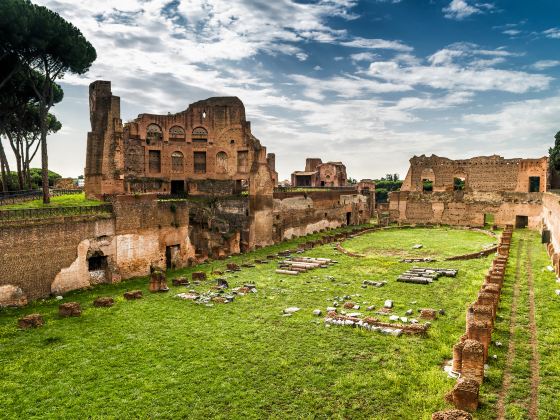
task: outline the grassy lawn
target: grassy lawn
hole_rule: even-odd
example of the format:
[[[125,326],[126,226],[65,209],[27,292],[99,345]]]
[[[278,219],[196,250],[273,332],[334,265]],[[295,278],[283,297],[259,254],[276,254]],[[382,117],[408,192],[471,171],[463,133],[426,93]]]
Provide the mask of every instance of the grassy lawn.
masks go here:
[[[438,228],[433,235],[429,235],[430,229],[426,230],[426,234],[419,236],[418,229],[409,229],[399,229],[397,234],[392,230],[381,231],[371,237],[367,236],[355,240],[345,245],[346,249],[352,252],[374,257],[379,255],[392,256],[401,258],[408,257],[416,258],[429,257],[448,257],[476,252],[498,241],[494,238],[474,231],[446,228]],[[413,245],[421,244],[422,248],[414,249]]]
[[[51,202],[47,206],[43,203],[42,199],[38,199],[9,205],[0,206],[0,210],[10,210],[32,208],[47,208],[69,206],[95,206],[104,204],[102,201],[86,199],[85,196],[85,192],[80,194],[69,194],[51,197]]]
[[[373,232],[344,242],[344,248],[359,251],[368,249],[368,258],[353,258],[336,252],[330,244],[307,251],[305,255],[335,258],[340,264],[293,277],[274,274],[275,262],[227,275],[231,288],[250,282],[257,285],[258,293],[236,298],[234,303],[209,307],[174,298],[174,294],[191,289],[207,291],[213,280],[195,287],[172,287],[168,294],[148,294],[146,277],[69,294],[62,301],[80,301],[84,310],[81,318],[62,319],[57,316],[58,301],[53,299],[37,302],[21,310],[0,310],[0,418],[186,418],[332,418],[429,419],[433,411],[448,407],[442,396],[454,386],[440,368],[451,355],[452,346],[464,332],[465,308],[474,299],[492,257],[474,260],[420,264],[460,269],[457,278],[444,278],[428,286],[397,283],[395,277],[409,267],[390,254],[402,244],[408,256],[411,242],[424,244],[424,251],[436,256],[475,251],[493,240],[480,233],[440,228]],[[393,313],[404,317],[406,310],[428,307],[447,311],[433,323],[427,337],[407,336],[395,337],[343,327],[325,327],[322,317],[314,317],[311,311],[331,305],[335,296],[351,295],[353,301],[361,305],[360,313],[368,304],[381,308],[386,298],[395,301]],[[501,373],[502,356],[490,363],[490,379],[482,388],[482,418],[491,418]],[[555,352],[546,357],[547,346],[540,360],[555,373],[547,380],[543,373],[541,384],[551,389],[542,395],[543,405],[554,404],[558,365]],[[25,313],[44,313],[47,324],[38,330],[19,331],[15,321]],[[295,245],[295,240],[227,260],[231,262],[248,261]],[[226,262],[215,262],[197,267],[169,273],[167,278],[224,267]],[[93,298],[106,295],[117,298],[113,308],[93,308]],[[139,301],[123,301],[123,291],[141,288],[146,296]],[[361,284],[364,279],[390,281],[385,287],[362,289]],[[541,272],[534,263],[535,282],[549,283],[549,273]],[[282,317],[282,310],[292,305],[302,309],[290,317]],[[549,326],[555,321],[543,316],[541,322]],[[558,342],[558,329],[547,341]],[[543,252],[535,243],[535,258]]]

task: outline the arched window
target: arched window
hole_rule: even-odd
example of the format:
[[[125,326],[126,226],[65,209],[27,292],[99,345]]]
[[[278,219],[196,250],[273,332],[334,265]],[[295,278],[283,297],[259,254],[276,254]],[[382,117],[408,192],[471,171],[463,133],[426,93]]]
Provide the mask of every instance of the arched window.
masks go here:
[[[227,173],[227,169],[228,157],[226,153],[222,151],[223,152],[218,152],[216,156],[216,172],[219,173]]]
[[[162,130],[160,126],[156,124],[152,123],[147,126],[146,135],[146,139],[148,143],[152,141],[157,141],[162,139]]]
[[[208,133],[206,129],[202,127],[198,127],[193,130],[192,135],[192,142],[195,143],[201,143],[206,144],[208,140]]]
[[[183,172],[184,170],[184,154],[178,151],[176,151],[171,154],[172,171],[175,172]]]
[[[185,132],[183,128],[179,126],[174,126],[170,128],[169,132],[169,136],[170,140],[182,141],[185,140]]]

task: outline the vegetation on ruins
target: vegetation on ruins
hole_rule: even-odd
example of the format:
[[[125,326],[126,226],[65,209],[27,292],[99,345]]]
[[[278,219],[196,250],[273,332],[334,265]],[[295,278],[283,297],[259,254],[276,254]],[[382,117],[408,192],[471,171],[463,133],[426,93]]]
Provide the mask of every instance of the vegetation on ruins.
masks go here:
[[[2,206],[0,210],[10,210],[34,208],[46,208],[74,206],[96,206],[104,204],[102,201],[90,199],[86,199],[85,194],[83,192],[79,194],[69,194],[51,197],[50,203],[46,204],[40,199]]]
[[[553,147],[549,148],[549,163],[550,167],[555,169],[555,170],[560,172],[560,131],[558,132],[557,132],[554,138],[555,138],[555,142]]]
[[[378,180],[375,180],[376,188],[376,202],[387,202],[389,192],[397,191],[401,188],[403,181],[399,179],[399,174],[388,174]]]
[[[492,257],[465,261],[429,263],[433,266],[459,268],[459,275],[455,279],[444,278],[428,286],[398,283],[393,279],[411,265],[399,262],[401,254],[442,257],[476,251],[494,239],[476,232],[444,228],[420,229],[381,230],[345,241],[343,247],[369,254],[363,259],[339,254],[328,244],[306,252],[307,256],[336,258],[338,265],[288,278],[274,274],[275,264],[269,263],[226,275],[231,288],[247,283],[255,283],[258,293],[238,298],[231,304],[208,307],[173,298],[174,294],[194,289],[202,293],[215,283],[211,270],[225,268],[226,261],[214,261],[202,266],[167,273],[168,280],[203,270],[211,280],[186,287],[172,286],[169,294],[149,294],[147,277],[68,294],[62,302],[78,301],[84,311],[80,318],[59,318],[55,298],[36,302],[25,308],[0,311],[0,345],[2,349],[0,411],[7,417],[156,417],[287,418],[302,417],[302,413],[327,418],[402,418],[429,419],[433,411],[448,407],[443,398],[454,382],[440,368],[451,356],[451,347],[464,331],[465,308],[474,298]],[[554,274],[542,269],[549,262],[536,233],[527,231],[515,237],[494,339],[503,343],[500,347],[492,345],[488,376],[481,390],[481,407],[476,418],[493,418],[499,396],[509,340],[509,312],[519,243],[523,242],[521,270],[532,260],[536,298],[543,311],[537,313],[540,358],[544,372],[539,389],[540,412],[545,419],[557,414],[558,362],[555,347],[560,335],[556,321],[544,311],[553,309]],[[395,300],[394,313],[402,316],[407,309],[432,308],[446,310],[432,324],[427,337],[409,336],[396,337],[345,327],[325,327],[322,318],[312,316],[312,311],[330,306],[334,296],[352,295],[363,314],[369,304],[381,309],[385,299]],[[525,313],[518,311],[519,333],[515,338],[518,347],[512,369],[513,385],[505,397],[507,414],[513,418],[524,418],[526,398],[529,394],[527,361]],[[313,235],[227,259],[228,263],[242,264],[317,237]],[[17,331],[16,318],[34,312],[43,313],[47,325],[35,330]],[[111,308],[94,308],[92,302],[99,296],[113,296],[115,303]],[[126,302],[122,296],[126,290],[144,290],[144,299]],[[384,287],[361,287],[363,280],[389,280]],[[282,317],[282,309],[292,306],[303,308],[291,317]],[[527,297],[526,275],[521,274],[523,300]],[[411,249],[417,242],[425,246],[421,249]]]
[[[47,135],[60,129],[60,124],[49,112],[52,106],[62,99],[62,89],[55,83],[67,73],[82,74],[86,72],[96,58],[96,51],[77,28],[56,13],[44,7],[32,4],[29,0],[4,0],[0,4],[0,95],[5,103],[13,105],[7,107],[8,111],[1,110],[1,134],[15,136],[10,141],[17,159],[20,184],[24,183],[24,166],[29,164],[28,158],[34,154],[33,146],[37,141],[41,151],[43,202],[49,203]],[[6,181],[9,169],[3,148],[0,146],[0,156],[2,169],[3,189],[7,188]],[[24,109],[23,115],[13,110]]]

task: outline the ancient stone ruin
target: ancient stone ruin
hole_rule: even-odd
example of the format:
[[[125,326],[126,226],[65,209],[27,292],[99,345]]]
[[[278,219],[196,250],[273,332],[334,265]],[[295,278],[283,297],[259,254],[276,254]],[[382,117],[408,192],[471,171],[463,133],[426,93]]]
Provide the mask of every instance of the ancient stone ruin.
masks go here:
[[[548,158],[532,159],[505,159],[499,156],[478,157],[462,160],[453,160],[433,155],[428,157],[423,155],[413,157],[410,161],[410,167],[400,191],[390,193],[389,200],[390,215],[392,220],[407,223],[427,223],[466,226],[482,226],[490,221],[501,226],[511,224],[517,227],[536,227],[540,224],[542,208],[542,193],[546,191],[548,179]]]

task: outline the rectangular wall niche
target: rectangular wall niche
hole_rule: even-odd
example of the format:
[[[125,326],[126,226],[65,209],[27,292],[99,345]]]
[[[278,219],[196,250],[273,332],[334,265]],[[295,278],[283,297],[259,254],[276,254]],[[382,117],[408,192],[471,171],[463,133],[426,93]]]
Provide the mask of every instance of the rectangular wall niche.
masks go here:
[[[206,152],[194,152],[193,158],[194,164],[194,172],[197,173],[205,173],[206,171]]]
[[[158,150],[150,150],[149,153],[149,172],[156,173],[162,172],[161,171],[161,152]]]
[[[531,176],[533,177],[529,177],[529,192],[540,192],[540,177],[536,176]]]

